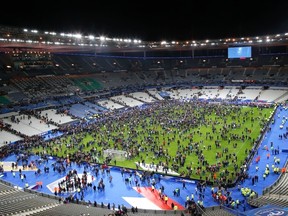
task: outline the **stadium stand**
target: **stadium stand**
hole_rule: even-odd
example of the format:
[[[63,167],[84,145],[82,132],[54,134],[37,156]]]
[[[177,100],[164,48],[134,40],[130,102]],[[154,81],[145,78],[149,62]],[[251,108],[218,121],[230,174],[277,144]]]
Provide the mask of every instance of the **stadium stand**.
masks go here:
[[[42,52],[32,44],[22,47],[13,43],[8,47],[0,44],[0,109],[1,116],[0,147],[4,154],[6,147],[31,137],[34,143],[38,143],[37,136],[49,136],[51,132],[56,131],[61,125],[86,123],[108,113],[119,112],[130,108],[139,107],[147,104],[171,99],[182,100],[193,100],[215,102],[236,102],[246,104],[287,104],[288,96],[288,53],[279,52],[288,47],[287,39],[268,46],[264,43],[260,45],[256,40],[249,44],[254,48],[253,57],[244,59],[227,59],[227,48],[236,44],[221,44],[213,49],[199,46],[194,49],[191,57],[191,46],[182,49],[181,56],[177,51],[179,47],[157,47],[160,51],[147,49],[143,58],[143,52],[136,47],[132,47],[131,53],[126,53],[126,47],[118,44],[107,44],[112,48],[121,48],[115,53],[104,49],[100,51],[95,48],[92,52],[87,46],[87,50],[78,47],[64,46],[60,52],[52,46],[44,47]],[[59,197],[38,193],[28,188],[17,188],[1,180],[0,185],[0,214],[4,216],[13,215],[105,215],[115,215],[115,211],[102,206],[85,202],[75,203],[67,203]],[[284,172],[272,186],[265,189],[262,195],[249,199],[248,204],[256,208],[271,204],[281,207],[288,207],[287,172]],[[236,210],[220,205],[203,209],[197,205],[196,215],[245,215]],[[141,209],[137,212],[137,216],[164,215],[189,215],[188,211],[145,210]],[[51,36],[51,41],[66,40]],[[7,28],[0,28],[0,34],[4,34]],[[141,53],[141,55],[135,57],[132,53]]]

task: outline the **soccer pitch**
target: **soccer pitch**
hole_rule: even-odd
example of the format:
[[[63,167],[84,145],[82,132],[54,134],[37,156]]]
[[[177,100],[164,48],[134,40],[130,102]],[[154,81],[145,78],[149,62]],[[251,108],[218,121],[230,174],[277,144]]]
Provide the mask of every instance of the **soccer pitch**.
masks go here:
[[[162,101],[149,105],[144,108],[132,108],[126,111],[110,113],[92,124],[85,126],[78,126],[70,130],[64,136],[55,139],[33,149],[35,154],[46,154],[67,159],[78,162],[82,161],[102,163],[135,169],[142,169],[135,164],[152,164],[168,168],[187,178],[207,180],[213,182],[218,178],[226,182],[233,182],[237,175],[247,156],[252,149],[256,140],[267,123],[275,107],[253,107],[236,105],[214,104],[203,102]],[[126,157],[108,158],[103,154],[105,149],[112,149],[123,150],[127,152]]]

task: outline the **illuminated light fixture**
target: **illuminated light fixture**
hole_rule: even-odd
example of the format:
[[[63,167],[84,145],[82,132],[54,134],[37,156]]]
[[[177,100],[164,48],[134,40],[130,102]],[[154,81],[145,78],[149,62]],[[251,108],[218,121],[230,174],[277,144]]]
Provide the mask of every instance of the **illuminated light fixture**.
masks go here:
[[[79,39],[83,36],[81,34],[75,34],[72,36]]]
[[[107,39],[103,36],[100,36],[100,41],[105,41]]]

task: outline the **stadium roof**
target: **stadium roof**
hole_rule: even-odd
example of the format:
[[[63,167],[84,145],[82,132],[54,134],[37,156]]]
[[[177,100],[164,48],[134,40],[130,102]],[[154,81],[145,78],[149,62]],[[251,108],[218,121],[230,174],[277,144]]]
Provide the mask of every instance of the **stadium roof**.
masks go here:
[[[231,46],[253,46],[262,45],[269,46],[288,45],[288,33],[252,37],[230,38],[226,38],[210,40],[170,41],[143,41],[139,39],[131,38],[111,38],[103,36],[86,35],[79,33],[72,33],[41,31],[35,29],[19,28],[3,26],[0,26],[0,51],[8,51],[19,48],[24,49],[35,49],[44,50],[52,52],[132,52],[136,52],[164,50],[182,50],[205,49],[225,48]]]

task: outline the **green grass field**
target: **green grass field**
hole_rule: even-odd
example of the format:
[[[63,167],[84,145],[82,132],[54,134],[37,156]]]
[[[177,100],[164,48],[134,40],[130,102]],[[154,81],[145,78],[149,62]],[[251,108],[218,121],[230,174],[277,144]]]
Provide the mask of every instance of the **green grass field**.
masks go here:
[[[67,157],[68,154],[71,160],[88,160],[93,161],[96,157],[100,163],[104,163],[103,150],[108,148],[113,149],[125,150],[129,153],[130,157],[126,159],[121,159],[111,160],[109,164],[131,168],[136,168],[135,162],[140,162],[145,161],[145,163],[163,164],[176,171],[183,176],[195,179],[204,179],[212,181],[215,176],[224,178],[233,181],[237,172],[260,134],[261,129],[263,128],[275,108],[243,107],[239,106],[191,103],[169,102],[163,102],[141,110],[136,108],[121,115],[107,118],[105,121],[101,121],[77,132],[47,143],[45,149],[42,147],[33,148],[33,152],[38,154],[43,153],[59,157]]]

